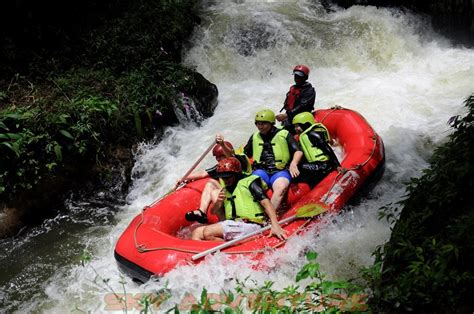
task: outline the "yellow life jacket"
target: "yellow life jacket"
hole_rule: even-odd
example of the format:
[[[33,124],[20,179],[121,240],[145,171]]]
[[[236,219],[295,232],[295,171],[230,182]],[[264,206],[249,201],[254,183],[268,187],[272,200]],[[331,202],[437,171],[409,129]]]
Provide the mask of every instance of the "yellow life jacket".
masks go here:
[[[304,131],[300,136],[300,145],[304,154],[304,155],[308,162],[322,161],[326,161],[330,159],[328,155],[325,154],[322,150],[317,147],[313,146],[309,138],[307,133],[313,130],[323,135],[324,139],[328,142],[330,137],[328,132],[325,126],[320,123],[316,123]]]
[[[275,159],[275,167],[280,170],[285,169],[291,158],[287,141],[287,136],[289,132],[284,129],[280,129],[274,136],[271,141],[272,149]],[[253,158],[256,163],[260,163],[260,159],[263,149],[264,142],[259,132],[254,132],[252,140]]]
[[[232,193],[229,193],[226,188],[224,181],[220,178],[220,184],[224,189],[226,197],[224,201],[225,218],[229,220],[236,220],[241,219],[251,221],[256,223],[263,224],[265,216],[264,209],[260,204],[261,203],[255,201],[249,189],[249,187],[254,180],[262,178],[255,175],[251,175],[240,180]]]

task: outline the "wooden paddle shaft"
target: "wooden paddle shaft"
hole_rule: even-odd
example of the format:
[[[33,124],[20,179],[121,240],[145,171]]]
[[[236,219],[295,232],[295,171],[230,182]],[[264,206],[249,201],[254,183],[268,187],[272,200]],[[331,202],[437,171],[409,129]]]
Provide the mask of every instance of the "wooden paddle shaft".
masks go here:
[[[217,143],[213,142],[200,157],[186,173],[182,178],[182,180],[186,179],[186,177],[190,175],[197,166],[213,148],[216,144]]]

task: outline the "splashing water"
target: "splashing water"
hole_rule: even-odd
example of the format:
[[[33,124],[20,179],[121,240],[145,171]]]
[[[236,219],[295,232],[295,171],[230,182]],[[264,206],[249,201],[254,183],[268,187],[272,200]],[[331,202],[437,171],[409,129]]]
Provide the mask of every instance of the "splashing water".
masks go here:
[[[200,127],[193,123],[167,128],[161,142],[141,144],[133,173],[134,184],[121,211],[106,223],[93,225],[87,224],[78,232],[60,242],[65,253],[77,256],[79,249],[88,248],[94,255],[89,268],[80,267],[78,259],[55,256],[63,262],[45,261],[49,250],[35,250],[40,265],[23,268],[24,275],[5,282],[0,297],[8,302],[6,310],[60,312],[77,308],[104,313],[107,305],[107,289],[100,288],[93,281],[96,276],[94,269],[118,292],[123,292],[113,254],[115,242],[131,220],[145,206],[166,193],[212,142],[216,133],[221,133],[236,146],[243,145],[254,131],[253,114],[262,107],[280,111],[287,90],[292,83],[291,69],[298,63],[307,64],[311,70],[309,80],[317,89],[316,109],[340,105],[360,112],[383,138],[387,155],[385,175],[371,193],[358,204],[350,205],[342,215],[328,218],[316,237],[315,232],[292,238],[284,248],[268,256],[264,272],[253,269],[252,262],[244,258],[230,261],[225,255],[208,256],[202,264],[177,268],[158,280],[139,286],[127,280],[124,285],[127,292],[132,294],[167,287],[171,290],[171,297],[161,310],[168,309],[191,293],[198,299],[204,286],[210,293],[220,293],[221,289],[231,289],[248,277],[258,283],[274,281],[274,288],[283,288],[293,281],[299,268],[305,263],[304,251],[317,250],[322,270],[331,279],[359,278],[359,269],[373,263],[371,252],[390,237],[390,224],[377,219],[378,208],[401,199],[405,193],[404,183],[427,167],[429,158],[435,146],[444,140],[450,131],[446,123],[449,117],[465,112],[461,102],[473,92],[474,50],[449,46],[447,41],[432,31],[422,18],[394,9],[356,6],[344,11],[336,7],[329,14],[318,1],[258,1],[214,2],[204,3],[201,13],[202,24],[196,29],[184,57],[184,63],[195,68],[219,87],[219,104],[213,117],[201,122]],[[210,156],[199,167],[211,166],[214,162]],[[18,285],[23,279],[30,284]],[[28,241],[37,241],[33,235]],[[22,249],[12,245],[14,251]]]

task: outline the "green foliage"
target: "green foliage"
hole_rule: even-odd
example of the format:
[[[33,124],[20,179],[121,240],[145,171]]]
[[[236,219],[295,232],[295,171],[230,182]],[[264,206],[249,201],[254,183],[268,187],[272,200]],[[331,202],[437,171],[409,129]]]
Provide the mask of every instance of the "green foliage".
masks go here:
[[[101,165],[109,148],[119,145],[129,146],[139,140],[152,137],[166,118],[168,124],[172,122],[174,101],[184,87],[193,86],[192,71],[179,64],[181,44],[192,30],[195,20],[193,13],[194,1],[141,0],[137,1],[120,1],[113,19],[103,21],[98,27],[84,34],[75,42],[64,48],[64,59],[54,60],[37,60],[42,66],[32,66],[31,74],[21,75],[17,74],[10,78],[0,78],[0,199],[8,200],[21,191],[33,189],[52,176],[63,176],[77,164]],[[66,54],[73,49],[78,52],[73,63],[66,62]]]
[[[450,312],[474,307],[474,233],[474,202],[472,196],[474,189],[474,94],[464,101],[469,113],[463,118],[454,116],[450,121],[455,129],[448,142],[436,149],[431,161],[431,165],[420,178],[412,179],[407,188],[408,192],[407,198],[398,204],[401,209],[400,217],[394,227],[390,241],[376,251],[376,265],[364,271],[375,293],[371,302],[375,311]],[[393,207],[387,207],[382,215],[389,219],[393,219]]]
[[[248,309],[253,312],[264,313],[308,313],[312,312],[335,313],[349,312],[354,313],[359,313],[367,310],[366,300],[367,295],[363,293],[362,288],[347,281],[331,281],[325,279],[325,275],[320,272],[320,265],[316,262],[317,253],[310,251],[307,255],[308,262],[298,273],[295,279],[295,284],[306,279],[307,283],[304,287],[293,285],[288,286],[281,290],[273,289],[274,282],[270,281],[260,284],[253,280],[249,283],[254,287],[248,287],[248,277],[243,282],[237,281],[236,295],[233,291],[223,291],[219,299],[207,294],[207,290],[203,289],[200,300],[191,306],[192,313],[208,313],[214,311],[229,313],[240,313]]]
[[[144,59],[163,50],[177,60],[180,55],[181,44],[191,30],[196,20],[192,10],[196,1],[166,0],[86,0],[65,3],[54,1],[45,1],[40,4],[20,1],[13,2],[0,2],[0,69],[0,73],[10,77],[16,73],[32,72],[41,76],[50,71],[56,72],[87,61],[91,67],[101,63],[107,68],[113,67],[134,68]]]
[[[182,42],[192,30],[196,19],[191,13],[196,1],[171,1],[163,0],[157,1],[147,0],[129,2],[130,7],[121,17],[109,21],[104,27],[107,31],[98,28],[92,35],[93,40],[87,51],[89,58],[101,61],[94,66],[112,69],[118,73],[125,72],[138,68],[142,65],[155,60],[179,61]],[[169,69],[163,68],[162,72],[167,73]]]
[[[0,165],[0,193],[12,194],[22,189],[30,189],[44,177],[53,174],[73,160],[96,160],[103,157],[102,143],[109,133],[105,127],[117,111],[117,105],[110,101],[93,97],[84,99],[74,100],[69,103],[58,103],[56,108],[49,106],[40,105],[28,107],[11,107],[0,114],[0,157],[2,161]]]
[[[295,279],[295,283],[305,281],[305,285],[301,287],[293,284],[279,290],[273,288],[274,282],[268,281],[261,284],[247,278],[242,281],[237,280],[236,291],[223,291],[219,294],[209,293],[204,287],[198,300],[188,293],[180,303],[167,310],[166,313],[180,313],[180,310],[191,313],[244,313],[249,310],[255,313],[310,313],[314,312],[331,313],[362,313],[367,311],[366,299],[367,295],[363,293],[362,288],[347,281],[330,281],[325,279],[325,275],[321,273],[319,265],[316,261],[317,253],[310,251],[307,255],[308,262],[298,273]],[[159,290],[148,293],[131,294],[126,292],[126,283],[125,278],[121,277],[119,282],[124,290],[120,293],[114,290],[108,278],[104,278],[92,265],[93,255],[85,250],[80,258],[81,266],[92,269],[95,276],[93,283],[104,291],[109,293],[105,298],[106,310],[121,310],[125,313],[129,310],[138,310],[142,313],[164,312],[163,303],[170,298],[172,291],[165,286]]]

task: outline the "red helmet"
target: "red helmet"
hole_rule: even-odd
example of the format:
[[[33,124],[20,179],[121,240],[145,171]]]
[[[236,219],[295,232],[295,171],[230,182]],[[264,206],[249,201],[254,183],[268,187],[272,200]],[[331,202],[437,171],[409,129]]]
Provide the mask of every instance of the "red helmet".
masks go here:
[[[241,173],[242,170],[240,161],[237,158],[233,157],[229,157],[219,161],[217,165],[217,173],[218,173],[220,177],[225,176],[229,176],[233,174],[237,174]]]
[[[213,156],[217,158],[223,156],[225,157],[224,151],[221,145],[220,144],[216,144],[213,149],[212,152]],[[232,150],[233,148],[232,144],[230,142],[226,141],[224,141],[224,145],[228,148]]]
[[[309,76],[310,70],[307,66],[300,64],[298,65],[296,65],[293,70],[293,74],[296,75],[301,76],[305,76],[307,78]],[[304,75],[301,75],[302,74]]]

